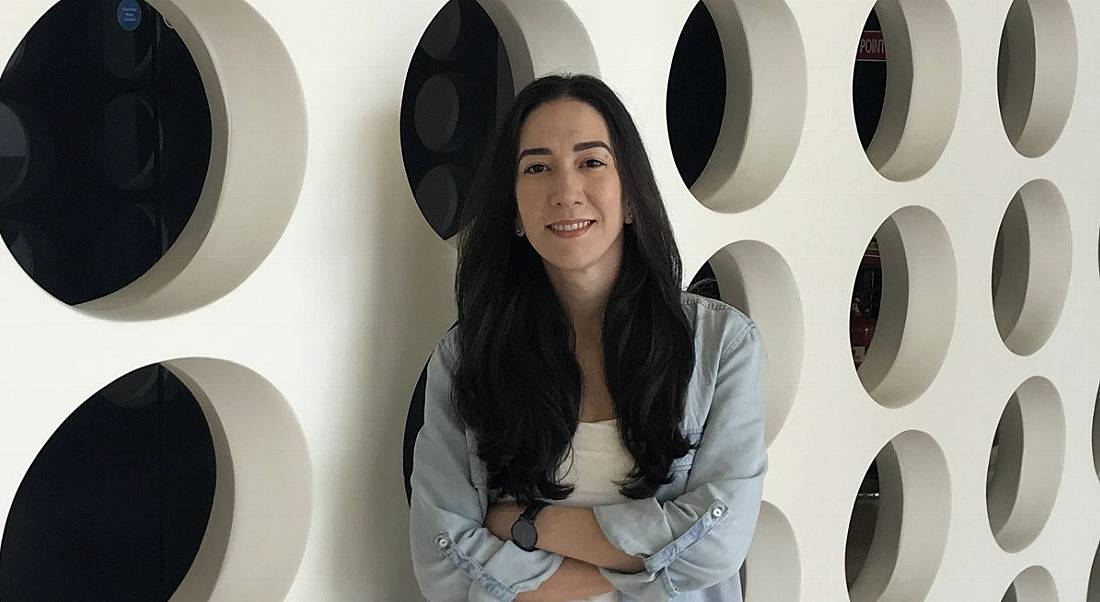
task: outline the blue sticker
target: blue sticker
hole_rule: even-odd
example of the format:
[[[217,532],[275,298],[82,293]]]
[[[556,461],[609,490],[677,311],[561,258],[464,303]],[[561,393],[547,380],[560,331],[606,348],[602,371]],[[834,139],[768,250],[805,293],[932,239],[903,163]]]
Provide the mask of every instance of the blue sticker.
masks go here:
[[[141,8],[137,0],[122,0],[119,4],[116,13],[117,20],[121,28],[128,32],[132,32],[139,28],[142,18]]]

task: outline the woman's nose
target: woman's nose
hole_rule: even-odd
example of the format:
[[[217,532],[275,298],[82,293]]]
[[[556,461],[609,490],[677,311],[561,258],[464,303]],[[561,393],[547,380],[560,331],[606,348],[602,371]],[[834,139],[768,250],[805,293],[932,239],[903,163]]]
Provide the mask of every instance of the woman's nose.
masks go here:
[[[556,205],[579,204],[584,202],[584,194],[583,182],[579,175],[567,171],[565,172],[560,172],[555,181],[553,200]]]

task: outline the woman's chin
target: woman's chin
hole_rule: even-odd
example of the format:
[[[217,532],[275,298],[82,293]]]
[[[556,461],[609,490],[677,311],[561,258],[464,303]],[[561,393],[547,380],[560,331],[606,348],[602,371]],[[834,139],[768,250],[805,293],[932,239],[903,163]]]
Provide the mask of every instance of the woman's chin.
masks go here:
[[[560,273],[565,272],[583,271],[589,264],[585,262],[572,260],[563,260],[558,258],[550,259],[543,256],[543,262],[547,270]]]
[[[543,255],[543,262],[548,271],[552,271],[558,274],[580,274],[590,272],[599,268],[600,260],[600,256],[575,256],[565,257],[557,256],[549,259]]]

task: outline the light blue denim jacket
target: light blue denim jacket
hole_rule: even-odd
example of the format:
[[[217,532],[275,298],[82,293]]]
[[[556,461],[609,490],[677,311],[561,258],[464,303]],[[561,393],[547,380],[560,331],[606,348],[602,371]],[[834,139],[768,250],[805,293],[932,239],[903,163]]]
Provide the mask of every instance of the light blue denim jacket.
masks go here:
[[[754,321],[727,304],[684,292],[681,304],[695,330],[696,366],[688,387],[682,429],[700,448],[673,462],[674,481],[659,488],[653,497],[593,507],[596,520],[610,542],[627,553],[644,558],[644,570],[631,574],[598,569],[621,592],[624,602],[675,599],[686,602],[740,602],[742,598],[738,570],[745,557],[755,529],[767,465],[762,387],[764,357],[760,333]],[[534,590],[558,569],[564,557],[540,549],[527,553],[509,541],[501,541],[482,525],[488,506],[496,502],[499,492],[488,490],[486,466],[477,455],[473,433],[460,424],[450,407],[452,369],[455,365],[455,329],[438,343],[428,365],[423,426],[415,442],[409,533],[414,572],[422,592],[430,601],[512,601],[519,592]]]

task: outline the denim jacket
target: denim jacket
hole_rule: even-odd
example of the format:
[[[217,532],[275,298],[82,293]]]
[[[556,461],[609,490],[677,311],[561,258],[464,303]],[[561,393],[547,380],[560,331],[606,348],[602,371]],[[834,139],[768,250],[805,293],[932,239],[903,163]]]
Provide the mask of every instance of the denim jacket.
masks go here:
[[[694,329],[696,365],[687,390],[682,431],[701,446],[672,463],[673,481],[660,487],[653,497],[593,507],[595,518],[608,540],[623,551],[643,558],[644,570],[629,575],[600,567],[599,571],[618,589],[624,602],[676,599],[686,602],[740,602],[742,598],[738,570],[745,557],[755,529],[767,467],[762,390],[764,355],[760,333],[754,321],[727,304],[684,292],[681,305]],[[428,365],[423,426],[415,441],[409,532],[414,573],[422,592],[430,601],[513,601],[517,593],[536,589],[558,569],[564,557],[544,550],[525,552],[510,541],[501,541],[482,525],[488,508],[499,496],[488,488],[486,466],[477,454],[473,433],[460,424],[450,407],[452,369],[455,365],[455,329],[438,343]]]

